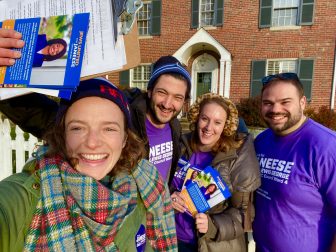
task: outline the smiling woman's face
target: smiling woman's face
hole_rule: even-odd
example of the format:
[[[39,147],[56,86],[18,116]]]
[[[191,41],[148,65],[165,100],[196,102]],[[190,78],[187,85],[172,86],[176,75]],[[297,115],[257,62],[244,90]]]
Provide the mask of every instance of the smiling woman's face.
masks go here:
[[[65,117],[65,126],[66,146],[69,157],[78,159],[78,164],[75,168],[81,173],[99,180],[106,176],[113,168],[119,159],[126,142],[125,121],[124,114],[116,104],[109,100],[98,97],[88,97],[79,100],[72,104],[68,110]]]
[[[216,103],[208,103],[204,105],[200,113],[197,125],[198,134],[200,143],[199,144],[199,149],[204,152],[210,151],[220,138],[224,128],[227,118],[227,114],[223,107]]]
[[[64,49],[64,45],[60,43],[54,43],[56,44],[51,44],[49,47],[49,55],[54,56],[61,52]]]

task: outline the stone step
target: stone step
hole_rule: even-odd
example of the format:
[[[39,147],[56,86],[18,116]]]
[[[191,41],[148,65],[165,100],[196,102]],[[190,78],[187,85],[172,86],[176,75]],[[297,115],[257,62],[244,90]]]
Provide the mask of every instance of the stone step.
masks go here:
[[[189,120],[188,122],[187,118],[183,117],[179,119],[181,125],[182,131],[182,133],[186,133],[190,131],[189,124],[190,126]]]

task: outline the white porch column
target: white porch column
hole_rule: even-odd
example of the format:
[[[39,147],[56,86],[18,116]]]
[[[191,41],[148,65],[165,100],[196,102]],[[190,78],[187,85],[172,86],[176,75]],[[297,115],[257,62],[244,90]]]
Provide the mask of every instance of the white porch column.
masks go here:
[[[225,82],[224,84],[225,76],[225,60],[220,59],[222,60],[220,60],[219,79],[219,92],[217,92],[221,95],[223,95],[224,91]]]
[[[225,78],[224,93],[224,97],[225,97],[229,98],[230,94],[230,89],[231,73],[231,61],[227,61],[226,63],[225,74]]]
[[[331,99],[330,108],[333,109],[334,109],[335,99],[336,92],[335,94],[336,88],[336,55],[335,53],[334,60],[334,70],[333,77],[332,88]]]

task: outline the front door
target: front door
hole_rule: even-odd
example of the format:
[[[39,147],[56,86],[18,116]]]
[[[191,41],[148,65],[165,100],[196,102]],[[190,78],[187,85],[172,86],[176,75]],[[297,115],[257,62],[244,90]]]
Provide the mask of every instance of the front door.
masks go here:
[[[197,97],[203,94],[211,92],[211,86],[212,76],[212,72],[198,72],[197,75],[197,86],[196,95]]]

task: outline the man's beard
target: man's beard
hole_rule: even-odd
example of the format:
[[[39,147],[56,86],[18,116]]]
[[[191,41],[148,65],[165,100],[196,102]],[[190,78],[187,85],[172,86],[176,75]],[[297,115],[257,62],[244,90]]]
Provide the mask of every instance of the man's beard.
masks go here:
[[[156,111],[156,109],[159,110],[165,110],[165,109],[161,104],[156,106],[153,101],[150,101],[150,112],[151,118],[154,124],[160,125],[160,124],[162,125],[170,122],[173,118],[177,116],[179,112],[178,112],[175,110],[170,109],[166,109],[167,110],[170,112],[172,112],[172,114],[170,118],[165,120],[160,119]]]
[[[270,112],[265,115],[266,118],[270,118],[270,119],[274,116],[283,116],[288,119],[287,120],[283,125],[275,125],[267,120],[264,120],[268,127],[272,129],[275,133],[279,133],[279,134],[291,128],[295,125],[301,120],[302,116],[302,110],[300,110],[300,112],[294,115],[292,115],[289,113],[276,113]]]

